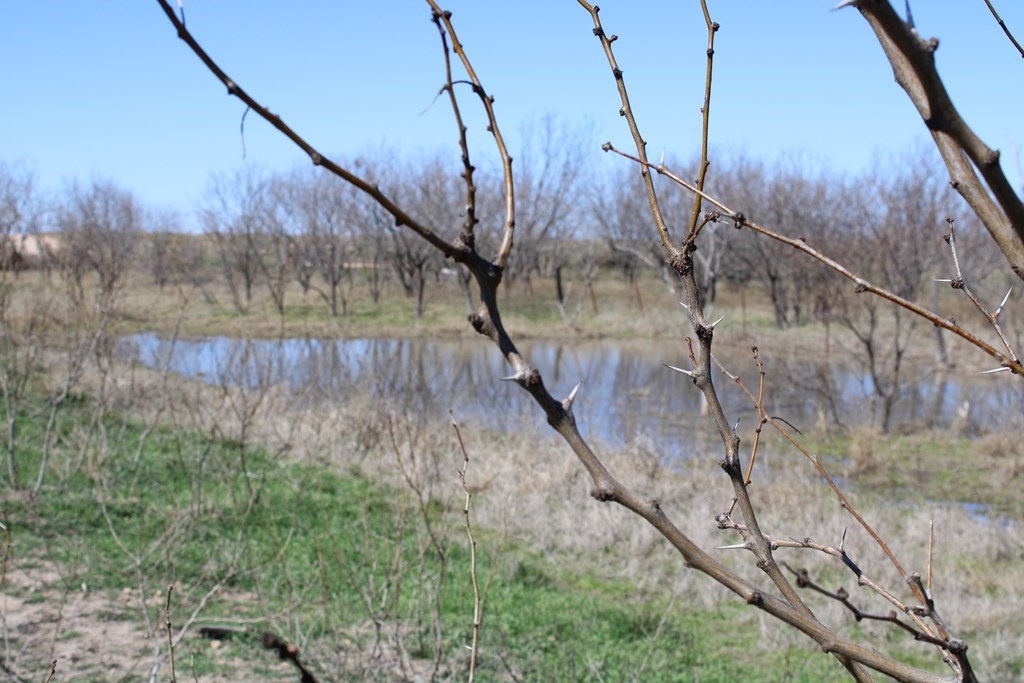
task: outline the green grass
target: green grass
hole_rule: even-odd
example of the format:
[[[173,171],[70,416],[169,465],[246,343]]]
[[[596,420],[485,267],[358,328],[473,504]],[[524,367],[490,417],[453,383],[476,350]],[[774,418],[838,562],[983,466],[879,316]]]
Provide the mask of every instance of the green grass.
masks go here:
[[[299,625],[303,644],[352,638],[358,646],[369,647],[370,631],[358,629],[371,619],[363,597],[369,597],[382,621],[405,623],[410,655],[430,660],[437,647],[431,625],[436,585],[440,585],[441,646],[447,657],[460,657],[470,639],[472,604],[468,558],[455,510],[430,505],[427,518],[438,525],[442,514],[456,515],[446,542],[444,565],[430,544],[419,509],[407,492],[375,484],[356,471],[343,472],[277,459],[259,447],[215,440],[198,433],[157,428],[134,459],[143,425],[107,416],[108,451],[87,430],[92,407],[80,402],[66,410],[53,470],[37,500],[9,495],[5,516],[13,530],[17,559],[42,558],[61,569],[61,586],[89,585],[89,591],[115,596],[125,589],[138,591],[140,571],[150,597],[173,583],[172,620],[180,626],[205,592],[219,581],[224,586],[203,614],[203,618],[255,618],[291,610],[291,618],[273,623]],[[696,608],[678,601],[666,612],[671,597],[665,592],[639,592],[623,579],[607,579],[569,559],[535,556],[527,543],[497,549],[498,533],[480,528],[480,581],[489,582],[482,633],[480,681],[501,679],[500,653],[525,681],[611,681],[781,681],[844,680],[835,662],[812,646],[774,650],[760,645],[749,608],[731,604],[716,609]],[[235,644],[248,662],[273,661],[257,644],[259,628]],[[40,432],[40,416],[25,418],[20,434],[27,445]],[[210,673],[213,665],[200,646],[196,671]],[[142,620],[137,607],[111,614]],[[36,464],[22,451],[26,472]],[[300,638],[296,630],[285,630],[283,638]],[[249,476],[241,474],[244,454]]]
[[[979,504],[993,515],[1020,520],[1024,519],[1024,502],[1018,494],[1019,487],[1007,484],[1024,478],[1024,448],[1009,435],[997,433],[977,437],[953,436],[946,432],[920,432],[906,435],[896,434],[879,435],[865,430],[851,434],[838,434],[811,442],[812,450],[820,454],[832,473],[842,473],[861,494],[874,495],[883,499],[920,503],[930,500],[958,504]]]

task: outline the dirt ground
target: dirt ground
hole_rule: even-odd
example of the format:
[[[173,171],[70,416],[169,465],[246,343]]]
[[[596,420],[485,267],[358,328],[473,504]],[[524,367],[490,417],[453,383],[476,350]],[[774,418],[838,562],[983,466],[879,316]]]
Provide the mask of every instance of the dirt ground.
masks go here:
[[[150,632],[142,613],[138,592],[127,588],[119,593],[93,592],[87,585],[65,586],[57,570],[25,562],[26,568],[8,569],[0,596],[0,633],[3,649],[0,672],[0,681],[170,681],[171,675],[166,630],[161,623],[154,623]],[[176,679],[226,683],[259,680],[299,680],[300,675],[290,664],[280,661],[274,653],[228,640],[218,640],[201,637],[197,623],[175,650]],[[152,620],[162,622],[163,595],[155,595],[147,600]],[[47,677],[55,661],[52,678]]]

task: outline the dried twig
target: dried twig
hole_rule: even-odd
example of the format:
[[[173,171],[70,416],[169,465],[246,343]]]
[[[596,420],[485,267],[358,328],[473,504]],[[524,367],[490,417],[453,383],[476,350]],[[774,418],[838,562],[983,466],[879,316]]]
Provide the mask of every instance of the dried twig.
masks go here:
[[[467,129],[464,124],[455,91],[452,73],[451,60],[447,39],[447,35],[441,21],[441,16],[436,10],[431,16],[439,32],[445,61],[446,83],[438,93],[448,92],[450,102],[459,132],[459,144],[462,154],[463,171],[462,175],[466,186],[466,217],[464,222],[462,240],[468,244],[472,244],[474,240],[474,228],[479,221],[476,217],[476,188],[473,178],[475,168],[471,162],[467,136]]]
[[[955,278],[949,279],[939,279],[935,281],[948,283],[954,289],[962,291],[985,317],[998,336],[1012,361],[1019,363],[1020,359],[1014,351],[1000,323],[999,319],[1012,292],[1012,287],[1008,290],[995,310],[990,310],[971,289],[964,278],[956,247],[954,220],[951,216],[946,218],[950,232],[943,237],[950,248],[956,272]],[[1010,369],[1002,366],[995,371],[1006,371]]]
[[[758,413],[758,422],[755,428],[752,448],[750,458],[744,479],[746,485],[750,486],[752,470],[754,465],[763,425],[769,420],[763,406],[763,401],[765,381],[765,371],[758,352],[757,347],[753,347],[753,354],[758,367],[759,375],[759,382],[758,395],[755,402],[755,406]]]
[[[1023,59],[1024,57],[1024,48],[1015,38],[1005,23],[999,15],[990,0],[983,0],[995,19],[997,23],[1010,41],[1020,54]]]
[[[471,494],[467,484],[466,477],[469,464],[469,457],[457,422],[452,414],[451,419],[463,458],[462,466],[458,468],[458,478],[465,495],[463,509],[464,523],[469,542],[470,554],[470,573],[474,599],[473,605],[472,640],[470,648],[469,683],[474,681],[477,663],[479,636],[482,619],[482,603],[477,574],[476,543],[473,533],[470,518],[470,510]]]

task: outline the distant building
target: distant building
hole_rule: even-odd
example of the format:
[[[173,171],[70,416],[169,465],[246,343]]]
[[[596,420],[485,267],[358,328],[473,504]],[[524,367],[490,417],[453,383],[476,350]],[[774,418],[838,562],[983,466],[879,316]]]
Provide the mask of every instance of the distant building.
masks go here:
[[[8,235],[0,237],[0,269],[9,270],[19,270],[41,267],[55,258],[62,247],[61,237],[54,235],[33,234],[23,235]]]

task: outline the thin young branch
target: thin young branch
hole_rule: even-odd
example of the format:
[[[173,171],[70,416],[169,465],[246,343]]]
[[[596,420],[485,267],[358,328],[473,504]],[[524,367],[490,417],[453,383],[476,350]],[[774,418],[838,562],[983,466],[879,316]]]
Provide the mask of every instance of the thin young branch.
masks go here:
[[[265,120],[277,129],[308,155],[315,166],[322,166],[330,172],[368,195],[395,219],[396,224],[410,228],[446,256],[457,260],[460,250],[443,239],[423,224],[410,216],[374,184],[344,168],[320,152],[286,124],[281,118],[259,103],[226,74],[198,43],[177,16],[167,0],[156,0],[176,29],[178,36],[225,86],[229,94],[238,98]]]
[[[773,231],[750,220],[743,214],[730,208],[721,201],[700,190],[670,170],[663,164],[654,165],[628,153],[617,149],[610,143],[605,143],[602,149],[618,154],[665,176],[682,187],[701,196],[706,201],[717,207],[724,218],[733,221],[737,228],[746,227],[758,233],[785,244],[814,258],[835,272],[855,283],[858,293],[868,292],[899,306],[930,322],[937,327],[950,331],[1000,362],[1003,368],[1024,377],[1024,365],[1018,360],[1008,356],[960,326],[953,320],[945,318],[883,288],[879,287],[813,247],[801,238],[792,238]]]
[[[713,72],[714,38],[721,25],[711,19],[706,0],[701,0],[701,6],[708,32],[707,58],[704,101],[701,109],[702,119],[701,154],[696,186],[703,191],[709,165],[708,156],[708,146],[712,81]],[[694,238],[704,222],[698,228],[698,220],[701,214],[702,202],[702,197],[698,193],[694,198],[694,203],[690,218],[687,241]]]
[[[633,113],[623,78],[622,70],[618,66],[611,45],[619,37],[615,35],[607,36],[599,18],[600,8],[584,0],[578,0],[579,4],[591,15],[594,25],[593,32],[600,40],[616,83],[621,102],[620,115],[626,118],[636,147],[638,156],[647,162],[646,143],[640,132]],[[649,207],[664,248],[670,257],[677,254],[678,250],[672,243],[667,224],[663,216],[652,178],[645,166],[641,171],[647,195]]]
[[[469,463],[469,457],[458,424],[452,414],[452,423],[463,458],[462,466],[458,468],[458,477],[465,496],[463,509],[464,523],[470,546],[470,573],[474,599],[473,604],[472,638],[470,652],[470,661],[468,679],[469,683],[473,683],[477,666],[479,635],[482,618],[482,603],[477,574],[476,542],[473,533],[470,518],[470,509],[471,495],[466,479]]]
[[[990,0],[984,0],[985,3],[998,24],[1010,41],[1020,54],[1023,59],[1024,57],[1024,48],[1015,38],[1005,23],[999,15]]]
[[[960,262],[956,247],[955,230],[952,218],[947,217],[950,232],[943,237],[950,248],[956,272],[955,279],[939,281],[948,282],[953,289],[961,290],[979,310],[984,316],[998,336],[1011,359],[1018,362],[1019,358],[1013,350],[1007,337],[998,319],[1013,289],[1008,290],[999,306],[991,312],[967,284],[962,271]]]
[[[462,161],[464,169],[462,175],[466,185],[466,216],[463,227],[462,241],[468,246],[474,245],[474,228],[479,221],[476,217],[476,188],[473,178],[475,168],[471,162],[467,136],[467,129],[463,122],[454,88],[454,83],[452,75],[451,59],[447,41],[447,34],[441,22],[441,15],[435,11],[431,17],[439,31],[445,61],[446,81],[440,92],[448,92],[451,106],[459,132],[459,144],[462,155]]]
[[[763,425],[769,420],[763,406],[763,402],[765,381],[765,371],[758,353],[757,347],[753,347],[753,354],[758,367],[759,377],[759,382],[758,395],[755,402],[758,415],[758,423],[755,429],[753,442],[750,458],[744,479],[745,485],[749,486],[751,482],[751,476],[757,452]]]
[[[473,90],[479,97],[485,110],[488,121],[488,131],[492,133],[503,168],[503,189],[505,204],[505,220],[501,242],[492,264],[498,268],[503,268],[512,249],[515,226],[515,197],[514,178],[512,168],[512,158],[508,152],[494,112],[494,97],[487,94],[467,56],[451,22],[452,13],[441,9],[435,0],[427,0],[433,11],[435,16],[439,16],[452,40],[452,48],[460,59],[467,74],[473,85]]]
[[[909,96],[932,135],[949,172],[951,183],[981,220],[1017,275],[1024,280],[1024,204],[1001,169],[999,152],[988,147],[963,120],[951,100],[939,76],[935,63],[935,52],[938,47],[938,39],[923,40],[898,14],[887,0],[852,0],[839,6],[854,5],[869,23],[890,63],[896,80]],[[976,177],[975,168],[984,180],[984,184]]]

